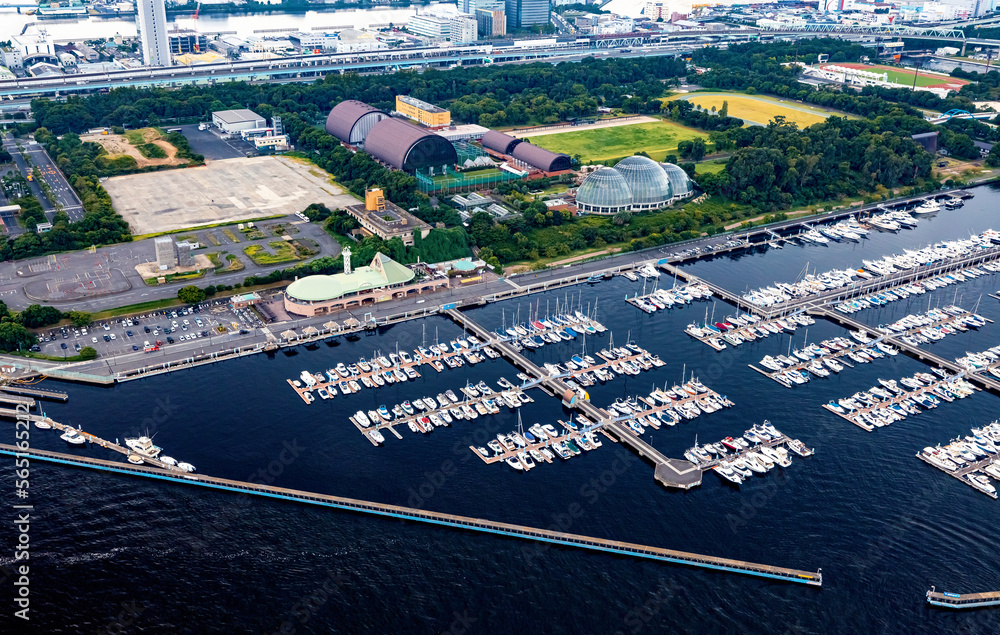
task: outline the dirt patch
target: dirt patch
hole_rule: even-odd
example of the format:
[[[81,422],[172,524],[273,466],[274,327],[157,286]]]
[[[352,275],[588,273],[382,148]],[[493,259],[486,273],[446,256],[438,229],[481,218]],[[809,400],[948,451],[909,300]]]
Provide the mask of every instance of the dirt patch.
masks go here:
[[[111,134],[105,135],[98,134],[94,135],[81,135],[81,142],[95,142],[103,146],[112,159],[124,155],[134,158],[139,168],[161,165],[186,165],[189,161],[185,159],[176,157],[177,149],[169,143],[161,139],[148,141],[162,148],[167,154],[167,158],[153,159],[145,157],[124,136]]]

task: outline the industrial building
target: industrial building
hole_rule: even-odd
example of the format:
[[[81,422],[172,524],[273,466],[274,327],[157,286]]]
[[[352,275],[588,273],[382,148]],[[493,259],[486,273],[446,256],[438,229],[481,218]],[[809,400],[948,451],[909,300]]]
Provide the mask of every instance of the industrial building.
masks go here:
[[[693,184],[685,172],[676,165],[667,163],[660,164],[645,156],[632,156],[622,160],[614,168],[602,167],[588,175],[578,189],[576,196],[577,212],[609,215],[624,211],[640,211],[658,209],[693,193]]]
[[[371,129],[364,141],[364,150],[374,158],[394,168],[409,172],[424,169],[433,169],[457,163],[458,159],[456,149],[448,140],[425,129],[396,118],[386,118],[376,123]]]
[[[428,224],[415,217],[396,205],[386,200],[381,189],[373,188],[366,191],[365,203],[346,207],[345,211],[357,220],[367,234],[377,236],[383,240],[398,238],[407,246],[415,245],[415,232],[419,232],[422,239],[429,235],[431,228]]]
[[[142,50],[143,61],[146,66],[170,66],[171,62],[167,28],[167,21],[165,9],[165,0],[135,0],[137,28]]]
[[[570,158],[567,154],[556,153],[508,135],[494,131],[490,131],[483,136],[481,143],[484,148],[498,154],[508,157],[521,164],[549,173],[569,170],[571,166]]]
[[[208,41],[206,36],[193,30],[180,30],[169,32],[168,37],[170,54],[179,55],[204,52],[208,50]]]
[[[409,96],[397,95],[395,110],[409,118],[431,128],[439,128],[449,126],[451,121],[450,111],[429,103]]]
[[[235,134],[244,131],[263,129],[267,127],[266,120],[261,116],[248,109],[217,111],[212,113],[212,120],[214,125],[224,132],[231,134]]]
[[[328,115],[325,126],[326,131],[349,145],[359,145],[364,143],[366,137],[376,123],[391,116],[387,113],[358,100],[346,100],[337,104]]]
[[[289,314],[308,317],[327,314],[339,310],[371,304],[397,297],[404,297],[448,286],[447,278],[434,277],[426,278],[414,283],[415,273],[407,267],[394,261],[381,253],[377,253],[369,265],[352,269],[350,259],[351,254],[349,248],[343,251],[344,273],[329,275],[312,275],[294,281],[285,289],[284,308]]]

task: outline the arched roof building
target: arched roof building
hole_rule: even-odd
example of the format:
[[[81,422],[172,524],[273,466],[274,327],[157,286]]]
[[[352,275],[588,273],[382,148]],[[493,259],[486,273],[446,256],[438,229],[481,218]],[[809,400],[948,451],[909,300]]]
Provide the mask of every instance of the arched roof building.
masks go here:
[[[443,137],[396,118],[386,118],[376,123],[366,137],[363,149],[373,157],[395,168],[409,172],[421,169],[456,164],[458,160],[457,153],[452,143]]]
[[[553,172],[571,169],[570,159],[568,155],[554,152],[523,141],[514,146],[510,154],[515,159],[546,172]]]
[[[376,123],[384,119],[389,118],[389,114],[366,103],[356,100],[346,100],[337,104],[330,112],[326,121],[325,128],[328,133],[351,145],[358,145],[364,143],[367,135]]]
[[[513,150],[522,140],[496,131],[491,130],[486,132],[481,141],[482,146],[487,149],[506,155],[510,155]]]

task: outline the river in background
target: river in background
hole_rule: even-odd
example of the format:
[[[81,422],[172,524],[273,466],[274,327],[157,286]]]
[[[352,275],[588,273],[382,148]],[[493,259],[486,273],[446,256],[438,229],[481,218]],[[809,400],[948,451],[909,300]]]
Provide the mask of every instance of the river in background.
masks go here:
[[[502,359],[439,374],[428,368],[418,380],[306,406],[284,380],[370,355],[455,338],[462,330],[443,316],[392,326],[354,342],[242,359],[106,388],[55,384],[71,393],[69,403],[44,405],[51,417],[113,440],[147,428],[167,453],[207,474],[504,521],[802,569],[824,571],[821,589],[530,543],[36,462],[31,465],[31,620],[39,632],[88,632],[125,625],[133,632],[277,632],[285,621],[297,632],[437,633],[442,632],[660,633],[679,632],[800,633],[993,633],[1000,630],[1000,611],[946,612],[927,608],[923,594],[932,586],[955,593],[1000,589],[1000,504],[915,458],[922,447],[942,443],[999,417],[1000,398],[983,392],[868,433],[821,408],[822,403],[927,367],[902,354],[787,390],[747,367],[761,358],[847,331],[821,320],[811,327],[718,353],[683,333],[684,326],[714,309],[707,301],[648,316],[623,301],[643,285],[618,279],[485,306],[470,312],[487,329],[570,306],[593,312],[613,331],[528,353],[536,362],[559,361],[631,338],[669,363],[664,368],[593,387],[590,397],[598,406],[694,375],[736,403],[736,407],[646,434],[667,455],[678,456],[696,441],[718,441],[765,419],[817,450],[815,455],[734,488],[709,472],[699,489],[669,492],[653,480],[653,468],[606,439],[599,450],[520,474],[502,464],[484,465],[467,447],[518,424],[511,411],[418,436],[404,429],[376,449],[346,420],[349,413],[441,392],[517,373]],[[1000,193],[981,187],[965,207],[922,219],[918,230],[876,235],[859,245],[793,247],[693,265],[692,271],[733,287],[792,279],[806,266],[839,267],[993,226]],[[1000,289],[1000,280],[992,275],[857,315],[873,324],[955,301],[1000,322],[1000,303],[986,295]],[[1000,323],[927,345],[949,358],[1000,344]],[[570,416],[557,401],[534,391],[535,402],[522,408],[524,426]],[[53,432],[31,429],[33,447],[104,457],[98,448],[68,449]],[[0,493],[13,503],[13,460],[4,457]],[[14,531],[4,531],[5,554],[13,551]],[[719,317],[734,309],[716,301]],[[3,442],[13,442],[13,426],[8,424]]]
[[[196,22],[187,14],[168,16],[169,30],[195,28],[204,33],[233,32],[242,37],[282,29],[308,31],[328,29],[357,28],[386,24],[404,25],[423,5],[407,7],[332,10],[319,12],[291,13],[276,12],[253,14],[228,14],[202,13]],[[110,38],[117,34],[126,37],[135,37],[136,25],[134,16],[119,18],[105,18],[91,17],[77,21],[51,20],[38,20],[36,16],[29,16],[10,11],[2,11],[0,15],[0,40],[20,33],[25,25],[33,25],[46,30],[55,41],[86,39]],[[446,10],[450,8],[457,10],[456,3],[441,3],[427,6]]]

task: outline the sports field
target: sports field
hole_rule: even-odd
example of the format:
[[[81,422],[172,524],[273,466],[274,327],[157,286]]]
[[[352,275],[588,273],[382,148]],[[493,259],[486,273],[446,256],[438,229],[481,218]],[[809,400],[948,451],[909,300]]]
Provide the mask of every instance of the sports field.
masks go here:
[[[723,102],[728,102],[728,115],[743,119],[749,124],[767,125],[775,116],[783,116],[786,121],[798,124],[800,128],[824,121],[832,113],[823,109],[792,102],[782,102],[773,98],[726,93],[696,93],[680,97],[709,111],[714,106],[717,111],[721,109]]]
[[[888,81],[907,86],[913,86],[915,72],[917,75],[916,86],[923,87],[935,87],[957,89],[972,82],[967,80],[941,75],[920,72],[910,69],[877,65],[871,65],[856,63],[840,63],[834,65],[877,73],[887,72]]]
[[[638,124],[571,132],[564,132],[532,137],[531,142],[541,147],[573,156],[579,154],[584,162],[593,161],[603,161],[632,155],[639,151],[644,151],[653,159],[662,161],[667,154],[674,153],[680,141],[702,138],[707,140],[707,134],[667,121],[658,121],[654,123],[642,123]]]

